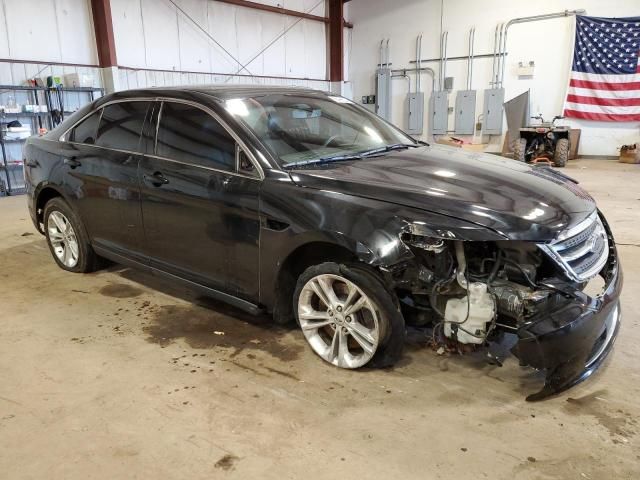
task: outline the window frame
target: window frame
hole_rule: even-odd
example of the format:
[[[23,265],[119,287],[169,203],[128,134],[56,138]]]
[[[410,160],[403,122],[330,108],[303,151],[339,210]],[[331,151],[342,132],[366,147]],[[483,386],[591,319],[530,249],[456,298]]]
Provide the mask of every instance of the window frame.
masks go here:
[[[87,145],[96,146],[95,141],[97,137],[97,133],[102,119],[103,110],[101,107],[100,109],[91,111],[80,120],[71,128],[64,134],[65,137],[69,135],[73,132],[75,137],[75,129],[86,120],[88,120],[92,115],[97,114],[97,122],[93,134],[94,140],[93,144],[83,142],[73,141],[68,142],[81,145]]]
[[[96,148],[110,150],[153,158],[209,170],[225,174],[261,181],[265,179],[265,173],[260,163],[248,147],[246,143],[229,125],[220,115],[210,108],[193,101],[167,97],[146,97],[141,97],[111,100],[88,112],[59,136],[58,141],[78,145],[88,145]],[[162,106],[163,102],[179,103],[193,106],[205,112],[218,122],[222,127],[236,142],[235,171],[228,171],[181,161],[156,155],[158,129],[162,113]],[[78,125],[94,113],[99,112],[100,116],[96,129],[97,132],[104,108],[113,103],[140,101],[160,103],[160,108],[155,120],[155,126],[151,124],[151,128],[155,128],[153,154],[141,152],[137,152],[95,145],[86,144],[68,140],[69,133]],[[239,171],[239,146],[255,167],[255,174]],[[149,123],[152,123],[150,118]]]
[[[153,106],[155,99],[139,98],[134,99],[120,99],[108,102],[100,106],[98,110],[100,111],[99,118],[95,134],[95,141],[97,141],[103,115],[106,108],[112,105],[120,103],[145,102],[149,103],[142,124],[142,128],[139,135],[138,144],[138,149],[136,150],[121,149],[117,148],[94,144],[93,146],[104,149],[122,152],[126,152],[137,155],[143,155],[144,153],[140,147],[140,143],[143,137],[144,127],[148,121],[148,117],[150,110]],[[77,125],[82,122],[82,120],[76,124]],[[89,144],[79,143],[83,145],[87,145]]]
[[[172,98],[160,97],[156,99],[160,104],[159,110],[156,120],[153,154],[145,154],[149,157],[217,172],[228,175],[238,176],[249,179],[264,180],[264,172],[255,157],[246,146],[245,142],[239,136],[218,114],[208,107],[192,101]],[[157,154],[157,143],[160,124],[165,103],[175,103],[187,105],[197,108],[214,119],[235,142],[235,158],[233,170],[225,170],[213,167],[193,163],[161,156]],[[239,169],[239,153],[241,149],[255,168],[255,173],[243,172]]]

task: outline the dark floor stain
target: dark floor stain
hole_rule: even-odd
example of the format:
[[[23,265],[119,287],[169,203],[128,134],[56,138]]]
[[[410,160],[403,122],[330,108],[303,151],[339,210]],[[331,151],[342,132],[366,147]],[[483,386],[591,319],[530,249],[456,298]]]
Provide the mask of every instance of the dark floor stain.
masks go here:
[[[127,284],[119,284],[110,284],[101,288],[98,292],[103,295],[114,298],[131,298],[139,296],[144,292],[140,289]]]
[[[636,427],[638,423],[636,419],[630,414],[620,409],[614,409],[610,402],[604,400],[607,394],[606,390],[602,390],[577,398],[567,398],[567,404],[564,409],[571,415],[586,415],[594,417],[600,425],[607,429],[612,437],[617,436],[621,436],[627,438],[634,436],[637,432]]]
[[[227,454],[217,461],[214,466],[219,469],[228,470],[233,469],[236,462],[239,458],[231,454]]]
[[[23,237],[26,237],[34,235],[34,234],[30,232],[26,232],[20,235]]]
[[[289,361],[297,358],[303,350],[302,340],[298,343],[284,344],[282,338],[289,330],[274,325],[268,316],[252,316],[227,305],[218,302],[208,301],[206,307],[195,305],[168,305],[153,307],[148,310],[150,323],[142,328],[148,336],[146,341],[166,346],[182,338],[191,348],[206,349],[219,347],[232,350],[230,357],[235,358],[245,350],[262,351],[282,361]]]

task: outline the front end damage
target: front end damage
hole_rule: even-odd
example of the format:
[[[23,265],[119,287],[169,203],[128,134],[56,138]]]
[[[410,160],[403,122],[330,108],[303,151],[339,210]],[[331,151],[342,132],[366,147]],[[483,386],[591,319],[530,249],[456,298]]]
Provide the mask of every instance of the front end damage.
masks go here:
[[[413,254],[412,259],[384,269],[400,300],[407,323],[433,328],[433,337],[450,343],[491,346],[507,336],[517,339],[511,350],[522,365],[545,371],[545,384],[541,390],[527,397],[529,401],[539,400],[567,389],[590,376],[602,363],[611,349],[618,331],[620,319],[619,297],[622,286],[622,275],[612,234],[604,218],[597,211],[581,223],[564,232],[553,242],[542,244],[532,242],[504,240],[490,241],[460,241],[453,235],[435,235],[415,224],[408,225],[400,238]],[[599,275],[604,285],[597,295],[586,294],[587,286]]]

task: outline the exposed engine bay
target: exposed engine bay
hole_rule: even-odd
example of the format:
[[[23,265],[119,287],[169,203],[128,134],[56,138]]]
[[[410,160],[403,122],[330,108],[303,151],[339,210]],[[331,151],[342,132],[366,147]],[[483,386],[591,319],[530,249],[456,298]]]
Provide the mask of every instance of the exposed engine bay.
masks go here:
[[[587,328],[577,324],[589,316],[589,304],[601,301],[601,296],[592,299],[582,292],[590,281],[599,274],[605,281],[605,291],[608,284],[620,282],[612,236],[599,216],[592,215],[588,221],[562,236],[551,246],[522,241],[473,242],[430,238],[411,228],[400,237],[416,257],[414,262],[389,271],[400,299],[406,322],[410,325],[431,327],[434,339],[447,344],[488,346],[510,333],[516,341],[511,350],[523,365],[547,371],[546,385],[541,392],[529,396],[527,400],[537,400],[568,388],[582,379],[585,369],[601,357],[615,335],[619,316],[618,307],[601,322],[589,320]],[[570,338],[565,335],[555,338],[556,333],[564,334],[574,332],[579,327],[583,329],[582,337]],[[494,363],[501,364],[500,359],[493,358]]]

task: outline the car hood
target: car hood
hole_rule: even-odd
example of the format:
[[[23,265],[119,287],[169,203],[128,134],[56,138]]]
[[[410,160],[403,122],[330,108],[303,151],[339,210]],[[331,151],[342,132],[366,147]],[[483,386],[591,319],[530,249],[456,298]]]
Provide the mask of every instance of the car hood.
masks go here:
[[[493,155],[466,151],[459,148],[437,145],[432,145],[414,149],[393,152],[384,156],[346,162],[337,162],[291,171],[291,178],[300,186],[326,190],[404,205],[464,220],[490,229],[510,239],[534,241],[550,241],[557,237],[559,232],[580,222],[596,209],[594,200],[571,179],[552,169],[544,167],[533,167],[523,163]]]

